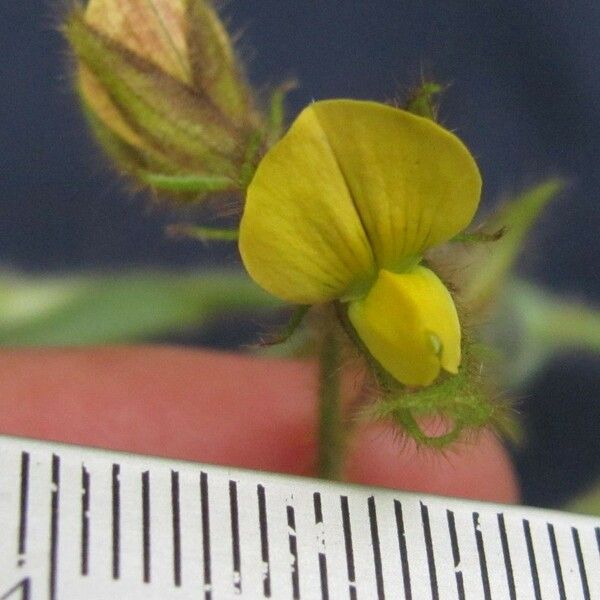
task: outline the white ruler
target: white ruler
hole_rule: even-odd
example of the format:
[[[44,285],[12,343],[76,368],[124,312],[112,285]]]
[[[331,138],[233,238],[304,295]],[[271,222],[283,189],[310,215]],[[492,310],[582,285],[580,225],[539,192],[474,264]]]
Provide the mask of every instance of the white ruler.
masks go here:
[[[231,598],[316,599],[503,600],[600,599],[600,519],[544,510],[506,506],[329,483],[323,481],[167,460],[0,436],[0,600],[215,600]]]

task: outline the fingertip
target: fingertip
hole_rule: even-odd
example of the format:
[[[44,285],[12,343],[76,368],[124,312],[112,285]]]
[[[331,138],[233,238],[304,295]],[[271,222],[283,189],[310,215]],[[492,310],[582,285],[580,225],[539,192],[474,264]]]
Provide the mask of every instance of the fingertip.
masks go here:
[[[4,352],[0,368],[0,432],[133,452],[306,475],[310,474],[315,460],[316,415],[315,411],[316,381],[314,365],[306,362],[265,360],[208,352],[161,348],[110,348],[102,349]],[[446,452],[418,449],[413,442],[401,438],[389,427],[378,425],[361,429],[352,443],[347,463],[347,478],[356,483],[501,502],[516,502],[519,495],[515,473],[505,449],[493,434],[486,430]]]

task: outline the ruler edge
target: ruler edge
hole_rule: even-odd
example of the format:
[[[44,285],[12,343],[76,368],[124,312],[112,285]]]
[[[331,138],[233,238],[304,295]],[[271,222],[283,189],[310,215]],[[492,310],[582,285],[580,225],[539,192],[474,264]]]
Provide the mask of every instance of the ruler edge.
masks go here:
[[[439,504],[456,505],[479,512],[484,508],[491,512],[513,514],[522,518],[535,516],[548,521],[563,521],[568,518],[572,525],[596,527],[600,526],[600,516],[596,516],[521,504],[504,504],[485,500],[441,495],[341,481],[331,481],[314,477],[245,468],[220,464],[206,463],[185,459],[143,454],[94,446],[88,446],[67,442],[4,434],[0,434],[0,449],[7,442],[23,451],[33,452],[40,451],[48,453],[61,454],[61,450],[74,457],[78,450],[95,454],[97,458],[104,457],[108,463],[116,463],[132,461],[142,462],[145,460],[152,464],[145,466],[146,470],[157,464],[172,470],[192,468],[199,471],[205,471],[231,479],[238,477],[245,479],[253,478],[258,483],[274,483],[280,486],[293,487],[295,482],[303,486],[312,485],[319,491],[326,491],[339,494],[344,494],[351,490],[366,496],[374,495],[381,499],[385,496],[402,501],[408,500]]]

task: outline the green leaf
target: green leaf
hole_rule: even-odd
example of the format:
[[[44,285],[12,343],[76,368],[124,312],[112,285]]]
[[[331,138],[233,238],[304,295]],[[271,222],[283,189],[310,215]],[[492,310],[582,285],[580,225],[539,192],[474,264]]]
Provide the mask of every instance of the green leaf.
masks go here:
[[[498,301],[495,315],[488,325],[487,332],[489,343],[498,349],[504,357],[502,371],[503,383],[513,389],[521,387],[553,357],[560,353],[575,350],[582,350],[600,355],[600,311],[579,302],[559,297],[529,282],[513,279],[503,287],[502,294]]]
[[[452,238],[451,242],[469,244],[496,242],[502,238],[505,232],[505,228],[504,228],[492,233],[480,232],[466,233],[462,233]]]
[[[72,346],[131,342],[151,339],[201,326],[209,319],[234,311],[239,312],[271,310],[281,306],[278,301],[261,290],[244,274],[232,271],[195,273],[135,272],[99,275],[40,278],[19,276],[13,274],[0,276],[0,345],[11,346]]]
[[[591,515],[600,517],[600,482],[597,482],[595,486],[582,495],[569,502],[563,509],[567,511]]]
[[[512,268],[522,248],[526,236],[546,205],[563,189],[565,184],[561,179],[552,178],[526,191],[516,199],[507,204],[487,221],[482,228],[482,232],[492,234],[503,230],[503,235],[484,250],[479,258],[471,257],[474,274],[463,288],[462,296],[467,303],[477,306],[485,304],[496,295]]]

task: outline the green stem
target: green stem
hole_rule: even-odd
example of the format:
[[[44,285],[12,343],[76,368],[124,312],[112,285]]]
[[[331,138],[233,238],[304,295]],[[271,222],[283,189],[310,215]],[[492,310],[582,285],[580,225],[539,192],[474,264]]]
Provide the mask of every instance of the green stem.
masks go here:
[[[324,338],[319,360],[319,418],[318,441],[318,458],[317,473],[320,478],[335,480],[341,480],[343,471],[345,439],[341,399],[340,394],[340,350],[339,341],[334,332],[328,332]]]

